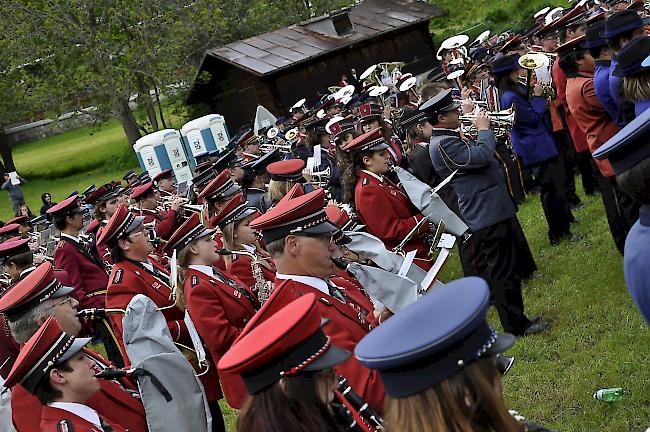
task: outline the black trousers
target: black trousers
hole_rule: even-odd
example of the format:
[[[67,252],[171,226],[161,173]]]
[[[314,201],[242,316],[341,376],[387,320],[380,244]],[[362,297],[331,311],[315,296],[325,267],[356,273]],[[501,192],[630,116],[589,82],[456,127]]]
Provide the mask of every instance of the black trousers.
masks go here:
[[[224,419],[218,402],[208,403],[208,405],[212,418],[212,432],[224,432],[226,431]]]
[[[573,143],[567,129],[552,133],[552,135],[557,147],[564,174],[564,190],[567,201],[575,205],[579,204],[581,199],[577,196],[575,182],[575,168],[577,164],[577,157]]]
[[[554,244],[564,237],[570,235],[570,223],[572,219],[568,200],[565,194],[565,171],[561,156],[557,156],[553,158],[533,165],[532,164],[531,169],[538,181],[541,187],[540,199],[546,219],[548,227],[548,237],[552,244]]]
[[[598,179],[598,184],[601,192],[601,196],[612,237],[621,255],[623,255],[625,242],[628,233],[639,217],[639,212],[640,204],[619,189],[613,176],[606,178],[599,174]]]
[[[511,218],[477,231],[465,242],[463,247],[468,249],[472,262],[464,276],[480,276],[488,282],[491,292],[491,302],[496,307],[503,329],[516,335],[521,335],[531,322],[524,313],[524,308],[521,290],[521,280],[515,268],[517,264],[515,256],[515,241]]]
[[[577,160],[576,160],[578,169],[581,175],[583,191],[588,195],[592,195],[598,187],[598,176],[600,175],[589,150],[581,153],[577,153]]]

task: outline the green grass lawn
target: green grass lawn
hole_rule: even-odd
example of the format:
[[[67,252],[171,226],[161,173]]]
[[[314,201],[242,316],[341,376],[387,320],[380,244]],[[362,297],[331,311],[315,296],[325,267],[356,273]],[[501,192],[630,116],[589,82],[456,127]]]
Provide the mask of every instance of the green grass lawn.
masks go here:
[[[505,380],[505,391],[508,407],[519,411],[530,419],[561,431],[644,431],[650,424],[650,396],[647,391],[650,333],[627,292],[623,281],[622,260],[611,239],[600,197],[582,197],[586,204],[574,213],[579,220],[572,230],[583,238],[576,242],[565,242],[556,247],[550,246],[546,237],[546,224],[538,197],[532,197],[521,207],[518,215],[532,249],[539,269],[534,279],[524,283],[524,299],[528,315],[541,314],[552,320],[550,331],[542,335],[520,339],[510,353],[516,357],[515,364]],[[628,398],[623,402],[610,405],[593,399],[592,395],[597,389],[618,386],[626,388]],[[444,278],[449,281],[463,275],[457,257],[445,271]],[[497,314],[491,310],[490,321],[498,327]]]

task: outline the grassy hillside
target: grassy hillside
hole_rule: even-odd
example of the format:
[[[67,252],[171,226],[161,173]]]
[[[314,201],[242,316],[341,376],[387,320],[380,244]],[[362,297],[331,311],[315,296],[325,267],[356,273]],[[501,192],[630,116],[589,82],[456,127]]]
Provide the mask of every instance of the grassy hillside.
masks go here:
[[[569,3],[564,0],[478,0],[474,1],[462,0],[433,0],[428,2],[442,7],[449,13],[445,16],[432,20],[430,27],[435,36],[436,47],[445,38],[458,34],[467,34],[471,37],[470,41],[484,31],[490,29],[492,34],[498,34],[508,29],[514,30],[532,25],[532,18],[533,14],[544,7],[549,6],[553,7],[558,6],[567,7]]]

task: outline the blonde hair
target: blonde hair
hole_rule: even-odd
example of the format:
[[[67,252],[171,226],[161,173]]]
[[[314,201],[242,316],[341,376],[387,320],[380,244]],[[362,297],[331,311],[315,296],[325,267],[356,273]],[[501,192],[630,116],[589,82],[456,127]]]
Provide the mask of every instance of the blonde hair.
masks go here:
[[[177,267],[178,289],[178,294],[185,300],[184,291],[184,286],[186,279],[186,272],[190,264],[192,258],[192,254],[190,250],[190,246],[196,245],[197,241],[198,240],[194,240],[183,248],[177,251]]]
[[[466,366],[458,373],[421,393],[398,399],[387,397],[386,431],[415,432],[523,432],[524,428],[508,412],[501,395],[495,386],[498,379],[498,372],[492,358],[482,358]]]
[[[650,99],[650,74],[645,73],[641,75],[624,77],[622,82],[624,99],[628,99],[632,102],[637,102]]]
[[[228,224],[221,229],[224,245],[227,248],[231,250],[239,250],[244,249],[243,244],[238,241],[235,237],[235,232],[236,224],[242,221],[235,221]]]
[[[268,193],[272,203],[275,205],[288,193],[290,189],[294,186],[295,182],[288,180],[275,180],[271,179],[269,183]]]

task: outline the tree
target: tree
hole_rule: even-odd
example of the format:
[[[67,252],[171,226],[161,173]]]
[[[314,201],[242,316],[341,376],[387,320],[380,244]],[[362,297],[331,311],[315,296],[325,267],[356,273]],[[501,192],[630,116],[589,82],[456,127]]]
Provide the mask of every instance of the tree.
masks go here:
[[[46,2],[27,0],[18,0],[0,5],[0,14],[5,32],[11,35],[7,49],[10,57],[17,60],[30,57],[41,66],[37,74],[22,76],[30,91],[30,100],[47,112],[59,113],[75,108],[83,109],[92,106],[98,109],[87,112],[100,120],[115,116],[120,120],[129,142],[133,144],[142,134],[150,131],[146,125],[137,122],[129,105],[138,94],[149,114],[150,126],[158,127],[149,92],[152,88],[162,88],[168,84],[187,81],[193,76],[195,66],[206,48],[220,39],[214,29],[220,27],[220,10],[217,3],[205,0],[190,2],[167,0],[130,1],[122,0],[99,0],[92,2],[80,0],[53,0]]]

